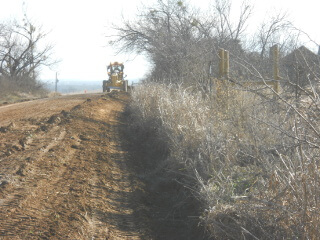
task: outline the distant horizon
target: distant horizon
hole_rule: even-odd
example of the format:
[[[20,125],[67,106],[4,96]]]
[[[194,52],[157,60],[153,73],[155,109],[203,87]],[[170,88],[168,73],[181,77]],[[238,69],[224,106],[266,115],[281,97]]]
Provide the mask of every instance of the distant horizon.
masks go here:
[[[66,79],[59,79],[59,76],[58,79],[60,81],[76,81],[81,82],[81,81],[85,82],[90,81],[97,81],[95,82],[100,81],[106,80],[109,78],[101,79],[91,79],[93,80],[87,79],[76,79],[72,78]],[[132,81],[140,81],[144,78],[135,78],[129,79],[131,78],[125,78],[125,80]],[[50,79],[39,79],[40,82],[49,81],[54,81],[57,79],[53,78],[48,78]]]
[[[72,79],[74,80],[59,80],[57,87],[58,87],[58,92],[63,93],[68,93],[87,92],[101,90],[102,92],[102,81],[104,80],[76,80]],[[43,83],[45,88],[50,91],[55,91],[55,79],[52,79],[48,80],[40,80],[41,83]],[[135,79],[137,80],[132,79],[134,80],[129,80],[129,85],[133,84],[132,83],[132,82],[136,83],[140,81],[140,79]]]
[[[103,79],[98,79],[100,80],[94,79],[96,80],[92,80],[86,79],[88,80],[80,79],[59,79],[58,77],[59,82],[87,82],[97,82],[105,80],[107,80],[107,78]],[[126,80],[128,80],[130,82],[135,81],[133,82],[138,82],[142,80],[142,78],[128,79],[127,77]],[[38,81],[42,82],[46,82],[50,81],[55,82],[55,79],[41,79]]]

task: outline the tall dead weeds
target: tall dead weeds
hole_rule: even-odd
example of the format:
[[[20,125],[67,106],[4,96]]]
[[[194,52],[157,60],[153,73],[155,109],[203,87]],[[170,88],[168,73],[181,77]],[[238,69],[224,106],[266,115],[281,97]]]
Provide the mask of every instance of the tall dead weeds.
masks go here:
[[[316,112],[319,107],[319,99],[314,99],[306,104],[287,101],[280,96],[275,100],[260,97],[252,93],[233,89],[231,85],[227,89],[222,89],[219,94],[203,95],[177,85],[150,84],[148,83],[135,88],[132,94],[133,100],[131,107],[135,111],[134,122],[137,128],[154,128],[154,139],[159,138],[167,142],[168,153],[165,167],[180,176],[185,176],[181,182],[195,193],[205,208],[201,218],[212,236],[217,239],[316,239],[320,233],[319,208],[319,138],[317,134],[320,130],[318,124],[319,118]]]

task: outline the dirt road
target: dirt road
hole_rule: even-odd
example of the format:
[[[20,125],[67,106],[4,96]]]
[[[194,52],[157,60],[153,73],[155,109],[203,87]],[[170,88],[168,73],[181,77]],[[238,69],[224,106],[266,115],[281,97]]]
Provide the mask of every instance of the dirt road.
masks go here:
[[[113,94],[109,95],[93,94],[68,96],[38,100],[0,107],[0,239],[152,239],[149,234],[147,224],[147,207],[139,202],[139,194],[144,192],[143,183],[128,169],[128,155],[119,136],[123,123],[120,116],[128,99],[127,94]]]

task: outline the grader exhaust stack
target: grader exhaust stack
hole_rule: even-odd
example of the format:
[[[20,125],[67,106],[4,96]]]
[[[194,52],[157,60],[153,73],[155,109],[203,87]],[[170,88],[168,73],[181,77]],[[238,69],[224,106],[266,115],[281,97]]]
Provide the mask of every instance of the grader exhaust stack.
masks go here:
[[[113,62],[115,63],[110,63],[110,64],[107,68],[109,79],[103,81],[103,92],[107,91],[108,92],[112,91],[113,90],[118,90],[127,92],[128,88],[128,80],[124,80],[124,74],[123,69],[124,71],[124,67],[123,63]]]

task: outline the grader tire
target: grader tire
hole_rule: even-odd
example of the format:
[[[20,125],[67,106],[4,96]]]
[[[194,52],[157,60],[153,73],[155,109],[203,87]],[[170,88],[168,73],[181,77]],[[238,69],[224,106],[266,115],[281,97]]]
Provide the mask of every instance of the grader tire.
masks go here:
[[[123,90],[124,92],[128,92],[128,80],[124,80],[123,83]]]
[[[106,92],[107,88],[106,89],[107,80],[103,80],[103,87],[102,85],[103,89],[103,92]]]

